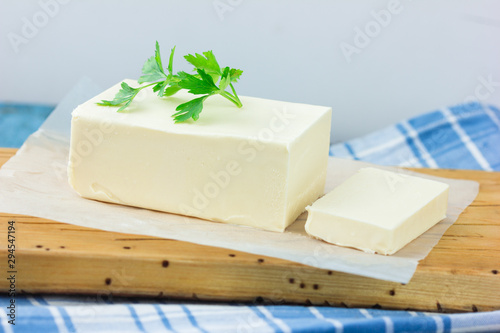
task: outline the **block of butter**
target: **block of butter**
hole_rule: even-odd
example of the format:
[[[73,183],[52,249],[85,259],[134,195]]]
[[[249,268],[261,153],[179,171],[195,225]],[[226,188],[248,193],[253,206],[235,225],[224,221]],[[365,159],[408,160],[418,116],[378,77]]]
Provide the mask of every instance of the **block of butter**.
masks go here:
[[[333,244],[356,248],[371,253],[377,253],[386,255],[393,254],[441,220],[446,217],[449,184],[369,167],[360,169],[358,172],[307,208],[308,216],[305,227],[308,234]]]
[[[70,154],[68,173],[70,185],[83,197],[108,202],[197,217],[214,221],[243,225],[275,231],[282,231],[289,225],[313,202],[323,193],[325,184],[332,108],[247,97],[240,97],[244,107],[238,108],[221,96],[214,96],[205,101],[199,120],[175,124],[171,116],[177,105],[197,97],[182,91],[171,97],[161,98],[150,90],[144,89],[124,112],[117,112],[117,108],[95,105],[102,100],[111,100],[119,89],[118,84],[79,106],[72,113]],[[130,86],[139,86],[135,80],[125,80]]]

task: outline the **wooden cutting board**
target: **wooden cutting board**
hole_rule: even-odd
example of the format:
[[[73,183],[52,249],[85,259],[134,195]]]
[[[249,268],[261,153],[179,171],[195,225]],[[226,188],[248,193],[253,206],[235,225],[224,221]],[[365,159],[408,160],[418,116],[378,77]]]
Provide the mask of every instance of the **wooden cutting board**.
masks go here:
[[[408,284],[395,283],[310,267],[284,260],[213,247],[166,239],[109,232],[61,223],[34,217],[0,213],[0,272],[7,277],[7,236],[9,221],[15,221],[16,252],[16,291],[23,293],[60,293],[83,294],[99,299],[120,295],[216,301],[229,301],[282,304],[286,303],[393,309],[403,309],[448,312],[500,310],[500,172],[419,169],[415,171],[442,177],[474,180],[480,182],[480,194],[449,229],[427,257],[420,263],[414,276]],[[0,149],[0,166],[16,153],[16,149]],[[0,278],[0,292],[9,291],[9,282],[4,278]]]

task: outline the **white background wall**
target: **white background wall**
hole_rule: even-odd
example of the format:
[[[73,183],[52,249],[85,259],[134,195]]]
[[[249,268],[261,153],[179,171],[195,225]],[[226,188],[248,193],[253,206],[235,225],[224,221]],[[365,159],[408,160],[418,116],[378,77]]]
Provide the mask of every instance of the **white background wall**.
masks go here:
[[[190,70],[180,55],[213,49],[221,64],[244,69],[244,74],[237,86],[238,94],[329,106],[333,107],[332,136],[333,142],[355,137],[419,113],[461,102],[472,95],[487,103],[500,104],[500,2],[493,0],[458,1],[454,0],[301,1],[229,0],[156,1],[80,0],[0,0],[0,101],[57,103],[79,78],[86,75],[105,88],[126,77],[137,78],[144,61],[153,54],[155,40],[160,41],[165,59],[172,45],[177,45],[176,69]],[[394,8],[393,13],[380,25],[372,13],[387,13]],[[372,36],[364,41],[358,31],[367,29]],[[358,50],[346,56],[347,43]]]

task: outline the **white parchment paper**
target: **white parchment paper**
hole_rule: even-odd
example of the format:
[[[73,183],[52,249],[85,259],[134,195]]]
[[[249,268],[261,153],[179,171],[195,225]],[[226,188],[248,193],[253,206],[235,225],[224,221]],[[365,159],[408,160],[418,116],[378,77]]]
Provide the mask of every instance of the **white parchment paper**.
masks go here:
[[[479,187],[478,182],[446,179],[418,174],[423,177],[444,182],[450,185],[449,206],[446,219],[442,221],[392,256],[384,256],[336,246],[308,237],[304,230],[305,213],[283,233],[264,231],[246,227],[217,223],[160,212],[99,202],[81,198],[68,184],[66,170],[69,149],[70,113],[79,104],[99,93],[101,89],[87,79],[82,79],[58,106],[40,129],[30,137],[17,153],[0,170],[0,212],[29,215],[77,225],[111,231],[160,237],[231,249],[298,262],[306,265],[391,281],[405,283],[409,282],[420,260],[427,255],[449,226],[455,222],[459,215],[476,197]],[[372,165],[364,162],[329,158],[326,192],[331,190],[362,167]],[[380,167],[412,175],[416,173],[395,168]]]

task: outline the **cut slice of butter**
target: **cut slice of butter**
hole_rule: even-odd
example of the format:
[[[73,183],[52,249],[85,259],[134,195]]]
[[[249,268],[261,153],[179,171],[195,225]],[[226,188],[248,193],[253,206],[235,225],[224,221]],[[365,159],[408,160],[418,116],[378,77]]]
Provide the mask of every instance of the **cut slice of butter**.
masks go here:
[[[333,244],[356,248],[370,253],[393,254],[441,220],[446,217],[449,184],[369,167],[362,169],[310,206],[306,208],[308,215],[305,227],[308,234],[312,236]]]
[[[205,219],[249,226],[281,232],[304,211],[306,207],[324,193],[329,144],[331,108],[247,97],[241,97],[243,107],[239,109],[221,96],[213,96],[206,100],[199,121],[174,124],[172,115],[178,105],[194,98],[192,94],[181,91],[172,97],[160,98],[150,90],[144,89],[125,111],[118,113],[116,107],[103,107],[95,104],[103,99],[111,100],[119,89],[119,84],[79,106],[72,112],[71,143],[68,171],[70,185],[83,197],[103,201],[198,217]],[[138,86],[137,81],[125,80],[130,86]]]

